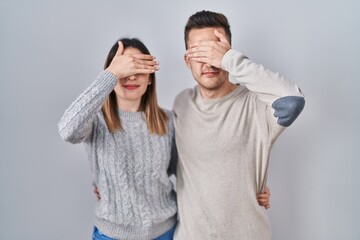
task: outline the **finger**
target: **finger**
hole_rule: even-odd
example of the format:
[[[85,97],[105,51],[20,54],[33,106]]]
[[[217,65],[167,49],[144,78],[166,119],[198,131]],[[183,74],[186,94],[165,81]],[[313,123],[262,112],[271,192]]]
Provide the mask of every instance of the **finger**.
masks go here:
[[[142,68],[144,69],[137,69],[135,70],[135,74],[148,74],[155,73],[153,72],[160,70],[158,69],[153,69],[155,68],[151,69],[146,69]]]
[[[192,48],[199,46],[214,46],[214,44],[218,43],[218,41],[210,40],[205,40],[201,41],[197,41],[192,43],[189,47],[189,49]]]
[[[198,45],[194,47],[188,49],[185,54],[188,54],[186,55],[196,52],[207,52],[212,50],[213,49],[209,46],[205,45]]]
[[[123,53],[124,47],[122,42],[120,41],[118,41],[118,49],[116,53],[116,56],[122,55]]]
[[[258,199],[262,199],[269,200],[269,197],[266,195],[262,195],[264,194],[260,195],[256,198]]]
[[[264,197],[269,197],[270,194],[266,192],[258,194],[259,195],[256,197],[261,197],[259,196]]]
[[[200,42],[196,42],[188,49],[191,51],[195,51],[191,49],[201,49],[205,51],[214,51],[214,50],[222,52],[223,51],[224,51],[224,43],[222,43],[218,41],[198,41]],[[225,44],[228,45],[228,43]]]
[[[158,66],[159,64],[159,62],[157,61],[143,60],[135,59],[136,64],[142,66],[140,65],[151,66]]]
[[[202,63],[206,63],[210,64],[210,60],[209,62],[208,58],[204,57],[194,57],[190,58],[190,60]]]
[[[137,59],[144,60],[150,60],[150,61],[155,59],[157,57],[148,54],[144,54],[138,53],[139,54],[134,54],[131,56]]]
[[[215,28],[214,33],[217,38],[219,38],[220,42],[229,43],[229,42],[225,36],[225,35],[221,33],[216,29]]]
[[[154,66],[143,65],[137,64],[136,67],[137,70],[154,70],[156,71],[160,69],[160,67],[158,65]]]
[[[258,199],[256,200],[260,203],[268,203],[268,200],[266,199]]]
[[[211,57],[213,55],[212,52],[208,51],[196,51],[198,52],[193,52],[186,55],[190,58],[208,57]]]
[[[262,195],[260,195],[256,198],[259,199],[267,199],[269,198],[265,195],[266,196]]]
[[[151,61],[147,61],[137,60],[135,62],[135,68],[138,69],[159,69],[159,63],[155,61],[149,62]]]

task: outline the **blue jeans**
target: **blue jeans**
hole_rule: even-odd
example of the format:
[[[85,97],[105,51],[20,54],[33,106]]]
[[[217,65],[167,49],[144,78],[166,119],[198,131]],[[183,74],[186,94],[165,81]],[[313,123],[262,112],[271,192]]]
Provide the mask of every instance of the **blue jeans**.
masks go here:
[[[117,240],[112,238],[111,238],[107,236],[102,233],[95,227],[94,228],[92,240]],[[175,231],[176,226],[175,226],[168,231],[162,235],[158,237],[155,239],[153,240],[173,240],[173,236]]]

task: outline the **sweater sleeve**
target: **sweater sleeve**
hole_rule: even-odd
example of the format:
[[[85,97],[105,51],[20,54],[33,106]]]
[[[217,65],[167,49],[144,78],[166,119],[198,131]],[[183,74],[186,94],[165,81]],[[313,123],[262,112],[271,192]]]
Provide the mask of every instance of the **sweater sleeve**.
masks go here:
[[[58,124],[58,130],[62,138],[66,141],[72,143],[78,143],[90,136],[93,128],[97,113],[101,110],[102,105],[108,96],[117,84],[117,79],[111,72],[102,71],[93,83],[75,100],[65,112]]]
[[[274,110],[273,116],[276,118],[276,123],[283,127],[287,127],[291,125],[299,115],[303,109],[305,104],[304,96],[298,86],[278,73],[275,73],[265,68],[261,65],[253,62],[240,52],[230,49],[224,56],[222,60],[221,67],[235,77],[239,82],[244,84],[249,90],[257,95],[259,100],[263,102]]]

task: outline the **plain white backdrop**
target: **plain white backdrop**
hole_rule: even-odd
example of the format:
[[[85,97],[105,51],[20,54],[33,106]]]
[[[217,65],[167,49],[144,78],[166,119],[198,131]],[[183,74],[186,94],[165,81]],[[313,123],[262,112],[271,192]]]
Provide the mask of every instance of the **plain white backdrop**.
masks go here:
[[[360,239],[359,219],[360,179],[359,169],[360,127],[359,87],[360,75],[360,2],[355,0],[332,1],[318,0],[291,1],[285,0],[261,1],[240,1],[234,0],[212,1],[167,1],[163,0],[137,1],[106,0],[102,1],[0,0],[0,68],[1,78],[0,97],[1,115],[0,134],[0,239],[33,239],[39,240],[90,239],[93,225],[93,211],[95,197],[92,192],[90,168],[82,145],[71,145],[63,142],[57,132],[57,124],[64,111],[77,96],[93,81],[102,69],[108,51],[118,38],[124,36],[140,38],[160,62],[161,70],[157,73],[159,102],[161,106],[171,109],[173,100],[178,92],[195,84],[183,61],[184,48],[183,29],[188,17],[197,11],[205,9],[224,13],[229,19],[233,35],[233,48],[243,52],[251,59],[294,80],[302,89],[306,96],[306,107],[296,122],[282,134],[274,146],[270,163],[269,182],[272,206],[269,213],[275,240],[353,240]]]

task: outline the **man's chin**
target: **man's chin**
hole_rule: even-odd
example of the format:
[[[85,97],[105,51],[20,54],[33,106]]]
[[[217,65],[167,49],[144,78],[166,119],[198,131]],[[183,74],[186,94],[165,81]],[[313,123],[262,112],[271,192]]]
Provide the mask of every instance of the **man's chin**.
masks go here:
[[[209,90],[213,90],[211,91],[219,89],[222,84],[222,82],[217,79],[207,79],[205,80],[197,81],[200,86],[204,89]]]

